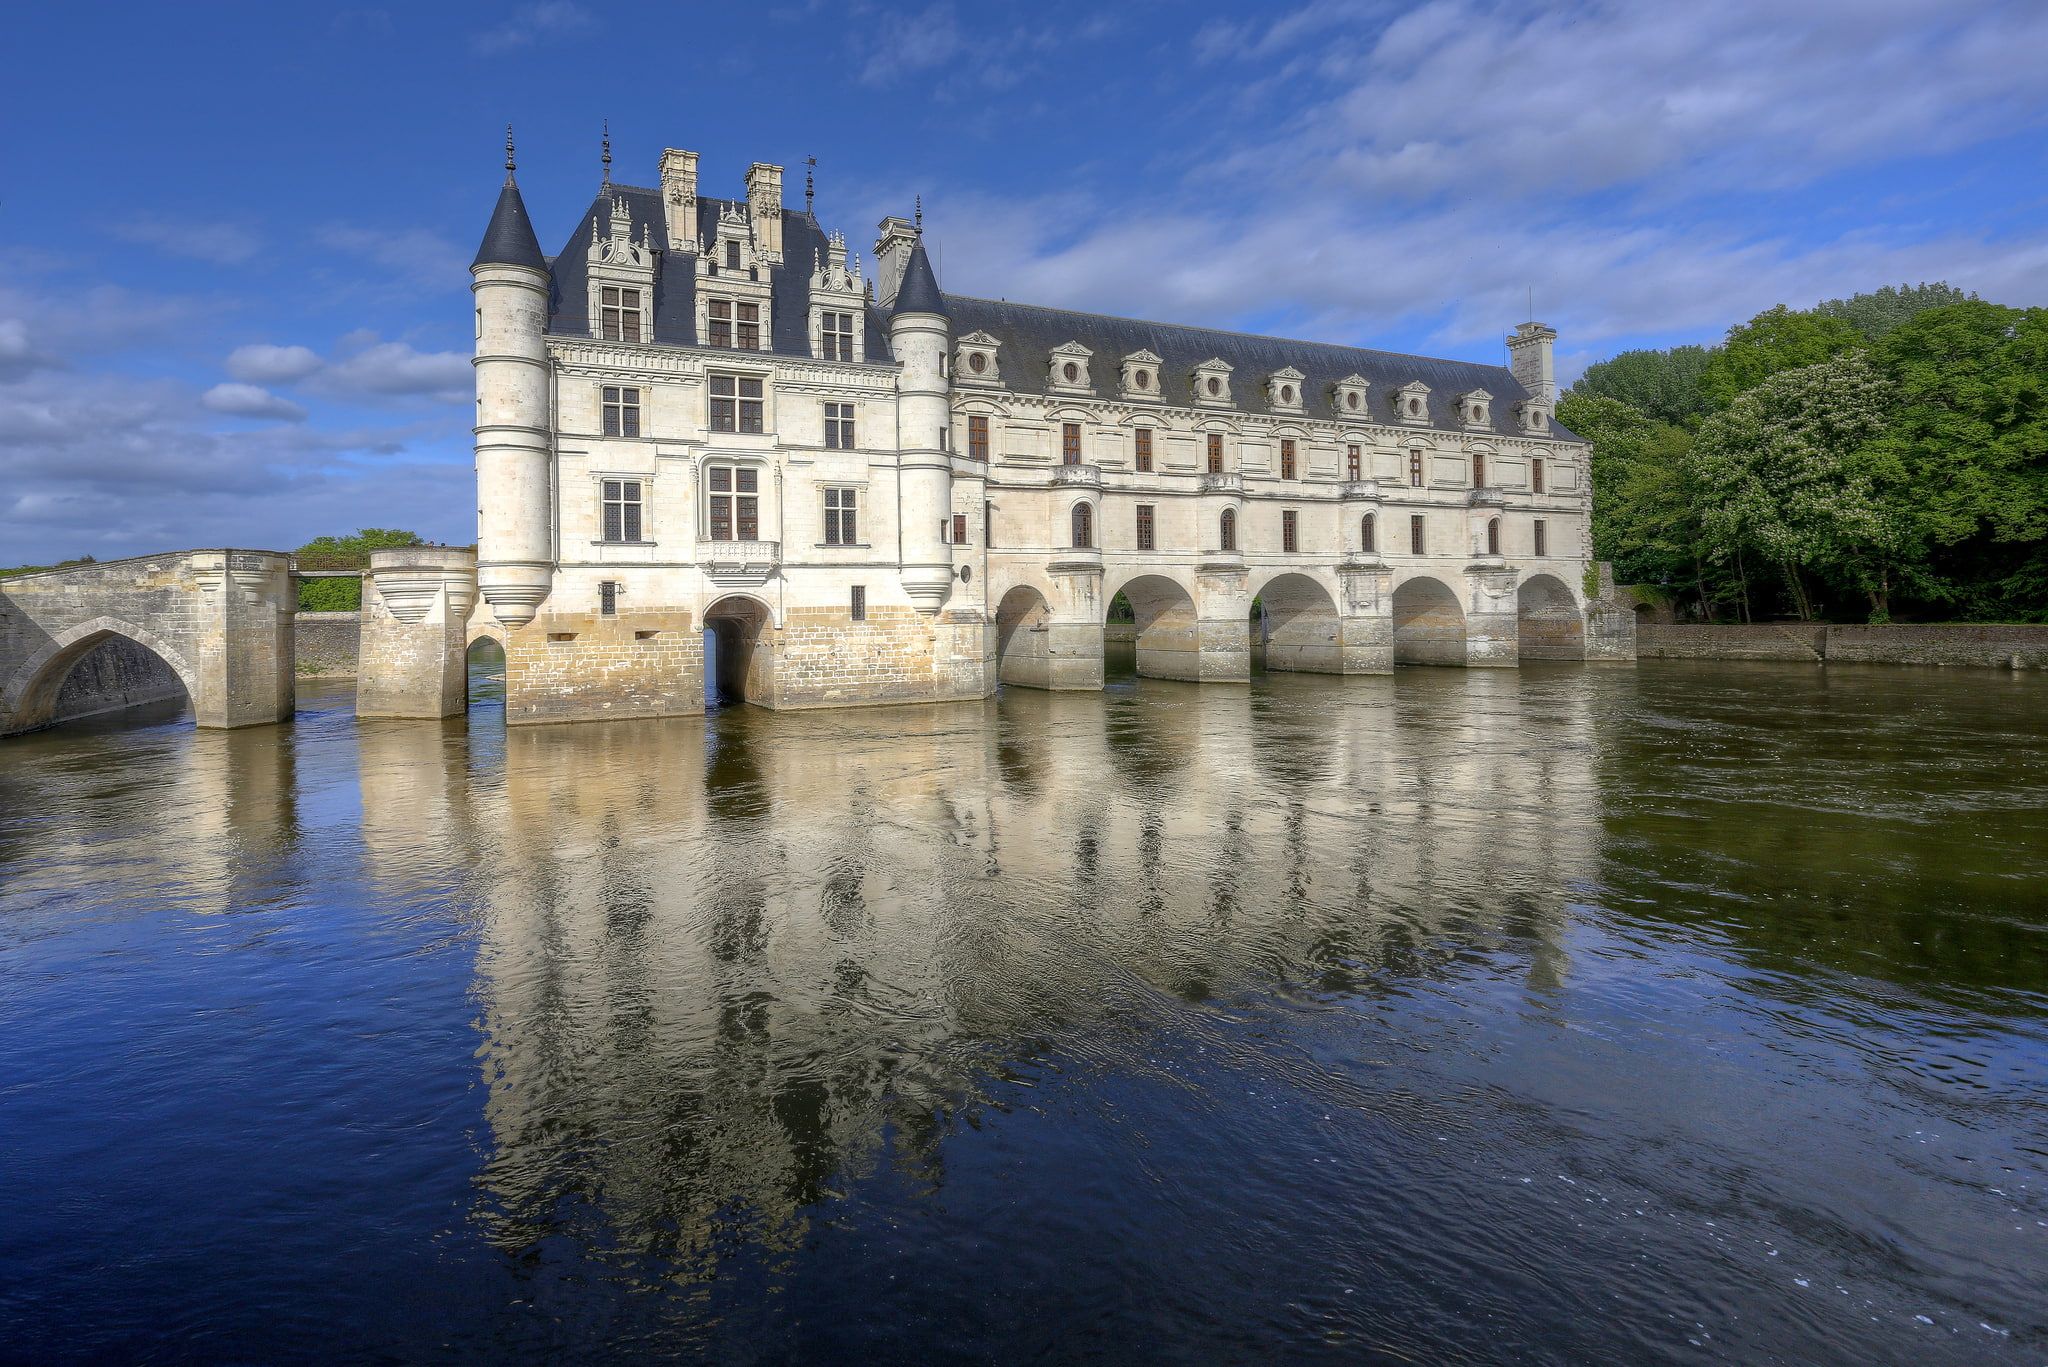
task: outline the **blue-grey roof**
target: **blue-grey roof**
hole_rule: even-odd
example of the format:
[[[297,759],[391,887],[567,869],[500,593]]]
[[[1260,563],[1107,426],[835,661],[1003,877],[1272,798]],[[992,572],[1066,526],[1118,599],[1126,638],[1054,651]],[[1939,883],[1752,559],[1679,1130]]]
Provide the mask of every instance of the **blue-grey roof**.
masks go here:
[[[551,261],[552,281],[548,333],[588,337],[592,330],[588,313],[587,254],[594,226],[599,236],[608,236],[613,195],[625,200],[638,239],[641,224],[646,224],[655,256],[653,342],[663,344],[700,346],[695,327],[696,256],[673,250],[667,234],[666,215],[658,190],[617,184],[599,194],[578,221],[563,251]],[[784,355],[811,356],[809,280],[829,249],[827,237],[810,214],[783,209],[783,264],[766,268],[771,292],[771,352]],[[885,318],[878,307],[865,307],[865,356],[871,363],[891,360]],[[745,203],[700,197],[697,210],[700,224],[714,225],[728,205],[745,210]]]
[[[947,311],[945,302],[937,283],[920,235],[914,240],[893,305],[895,314],[920,313],[945,316]]]
[[[1428,386],[1430,426],[1447,430],[1467,430],[1452,408],[1457,395],[1479,389],[1490,394],[1490,429],[1503,436],[1523,435],[1513,408],[1530,394],[1507,367],[1404,355],[1399,353],[1136,320],[950,294],[943,296],[955,340],[978,331],[998,338],[997,360],[1001,384],[1010,391],[1048,393],[1052,349],[1076,341],[1093,352],[1089,370],[1096,394],[1120,394],[1122,358],[1142,350],[1159,356],[1159,398],[1169,405],[1194,407],[1193,367],[1216,358],[1229,363],[1232,410],[1292,417],[1269,402],[1267,377],[1289,367],[1301,373],[1302,417],[1397,424],[1392,391],[1416,379]],[[1366,411],[1339,410],[1333,406],[1334,385],[1354,373],[1368,381]],[[1568,438],[1572,435],[1552,422],[1548,434]]]
[[[512,264],[545,271],[546,264],[516,183],[508,175],[471,268],[485,264]]]

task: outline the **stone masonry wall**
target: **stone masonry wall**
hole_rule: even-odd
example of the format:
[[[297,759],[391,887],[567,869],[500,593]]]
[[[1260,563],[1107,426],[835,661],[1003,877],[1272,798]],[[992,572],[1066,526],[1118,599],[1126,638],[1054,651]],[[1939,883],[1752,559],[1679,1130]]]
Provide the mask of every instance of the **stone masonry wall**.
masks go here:
[[[295,669],[300,678],[352,678],[357,674],[361,614],[354,612],[301,612],[296,617]]]
[[[693,714],[704,711],[703,648],[700,628],[689,612],[623,611],[611,618],[595,614],[546,613],[507,636],[505,690],[507,724],[520,724]]]
[[[865,621],[855,623],[844,608],[798,608],[787,610],[781,631],[768,633],[775,642],[775,706],[792,708],[840,705],[849,703],[931,701],[948,695],[935,666],[935,635],[930,621],[908,606],[871,605]]]
[[[1918,664],[2018,668],[2048,668],[2048,626],[1990,625],[1659,625],[1640,623],[1637,629],[1637,651],[1641,658],[1776,660],[1807,662]]]

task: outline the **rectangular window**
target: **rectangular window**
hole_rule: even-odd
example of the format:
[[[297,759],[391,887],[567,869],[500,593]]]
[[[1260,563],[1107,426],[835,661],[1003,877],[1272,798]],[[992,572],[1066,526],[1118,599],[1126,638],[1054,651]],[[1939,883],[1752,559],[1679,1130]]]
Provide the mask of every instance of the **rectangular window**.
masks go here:
[[[1290,480],[1296,478],[1296,442],[1292,439],[1283,439],[1281,443],[1281,478]]]
[[[736,337],[738,349],[760,350],[759,304],[741,303],[736,306]]]
[[[605,340],[640,342],[643,338],[642,292],[638,289],[613,286],[602,286],[600,292],[600,337]]]
[[[611,617],[616,615],[618,585],[616,581],[601,581],[599,586],[600,616]]]
[[[986,416],[970,416],[968,420],[969,438],[969,458],[986,463],[989,458],[989,422]]]
[[[1424,482],[1423,475],[1423,457],[1420,449],[1412,449],[1409,453],[1409,482],[1412,487],[1422,487]]]
[[[1062,428],[1062,460],[1064,464],[1072,465],[1081,463],[1081,429],[1079,423],[1063,423]]]
[[[967,518],[964,513],[957,513],[952,516],[952,537],[954,545],[966,545],[968,541]]]
[[[642,538],[642,486],[639,480],[603,480],[602,485],[602,539],[607,542],[638,543]]]
[[[866,620],[866,608],[865,589],[863,585],[853,585],[850,590],[850,619],[857,622]]]
[[[740,269],[740,246],[738,240],[734,239],[726,241],[725,248],[725,264],[728,269],[736,270]]]
[[[713,431],[727,432],[760,433],[763,429],[763,382],[760,378],[714,374],[710,377],[710,426]]]
[[[1297,512],[1293,510],[1282,510],[1282,552],[1292,553],[1298,550],[1297,531]]]
[[[637,437],[641,435],[640,392],[637,387],[602,386],[602,433],[607,436]]]
[[[1149,472],[1153,470],[1153,441],[1152,430],[1148,428],[1138,428],[1134,434],[1134,459],[1135,469],[1139,472]]]
[[[1136,505],[1136,549],[1144,551],[1155,550],[1155,540],[1154,505]]]
[[[732,301],[714,299],[707,302],[708,318],[708,333],[707,344],[716,347],[732,347]]]
[[[1423,555],[1425,550],[1424,517],[1419,515],[1412,515],[1410,521],[1411,539],[1411,553],[1418,556]]]
[[[823,491],[825,541],[827,545],[858,545],[857,512],[857,491],[852,488],[828,488]]]
[[[1223,437],[1219,434],[1209,434],[1207,438],[1207,471],[1212,474],[1223,472]]]
[[[759,539],[758,506],[759,470],[749,466],[716,465],[707,468],[709,524],[710,538],[715,541],[753,541]]]
[[[853,317],[852,313],[828,310],[821,313],[821,346],[824,359],[842,361],[854,361],[853,336]]]
[[[825,444],[829,449],[852,450],[855,445],[854,420],[854,404],[848,403],[826,402],[824,406],[825,424]]]
[[[1544,481],[1544,461],[1540,458],[1534,458],[1531,465],[1531,482],[1532,492],[1540,494],[1545,492]]]
[[[1547,530],[1545,520],[1538,519],[1533,521],[1534,554],[1538,557],[1543,557],[1547,555]]]
[[[1359,445],[1353,444],[1347,446],[1346,467],[1346,480],[1357,482],[1362,478],[1362,466],[1361,449]]]
[[[1475,453],[1472,458],[1472,484],[1474,488],[1480,488],[1485,486],[1485,475],[1486,471],[1484,454]]]

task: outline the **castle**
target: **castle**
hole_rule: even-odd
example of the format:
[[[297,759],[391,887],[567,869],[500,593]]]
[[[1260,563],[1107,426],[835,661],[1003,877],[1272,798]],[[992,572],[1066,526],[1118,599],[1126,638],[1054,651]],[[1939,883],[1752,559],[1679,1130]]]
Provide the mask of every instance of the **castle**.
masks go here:
[[[783,205],[783,168],[755,162],[738,200],[700,195],[696,152],[665,150],[654,188],[611,183],[608,142],[602,187],[558,254],[544,256],[522,201],[508,139],[507,176],[472,269],[476,328],[477,597],[466,633],[504,643],[510,723],[700,712],[706,689],[773,708],[984,698],[1000,683],[1051,689],[1101,688],[1111,602],[1127,600],[1140,674],[1198,681],[1245,681],[1259,647],[1267,669],[1383,674],[1400,662],[1510,667],[1523,658],[1632,659],[1632,618],[1589,600],[1589,448],[1554,421],[1553,330],[1530,321],[1509,337],[1506,368],[1130,320],[942,292],[916,221],[885,217],[866,264],[812,214]]]

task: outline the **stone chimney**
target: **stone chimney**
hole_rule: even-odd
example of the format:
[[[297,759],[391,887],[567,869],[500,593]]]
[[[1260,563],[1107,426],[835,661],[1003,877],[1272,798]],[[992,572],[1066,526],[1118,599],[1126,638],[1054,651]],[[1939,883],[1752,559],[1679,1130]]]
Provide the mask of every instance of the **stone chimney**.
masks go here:
[[[751,165],[746,176],[747,199],[754,246],[757,253],[764,255],[770,264],[780,264],[783,254],[782,225],[782,167],[758,162]]]
[[[1546,325],[1532,321],[1518,326],[1516,333],[1505,340],[1510,354],[1510,367],[1513,375],[1535,399],[1547,405],[1554,405],[1558,397],[1558,388],[1555,380],[1553,346],[1557,333]]]
[[[879,235],[873,253],[876,269],[877,303],[885,309],[892,306],[902,282],[905,266],[917,237],[916,228],[910,220],[894,215],[882,219],[878,226]]]
[[[672,251],[695,252],[698,238],[697,195],[697,152],[670,148],[663,152],[660,165],[660,190],[665,209],[669,246]]]

